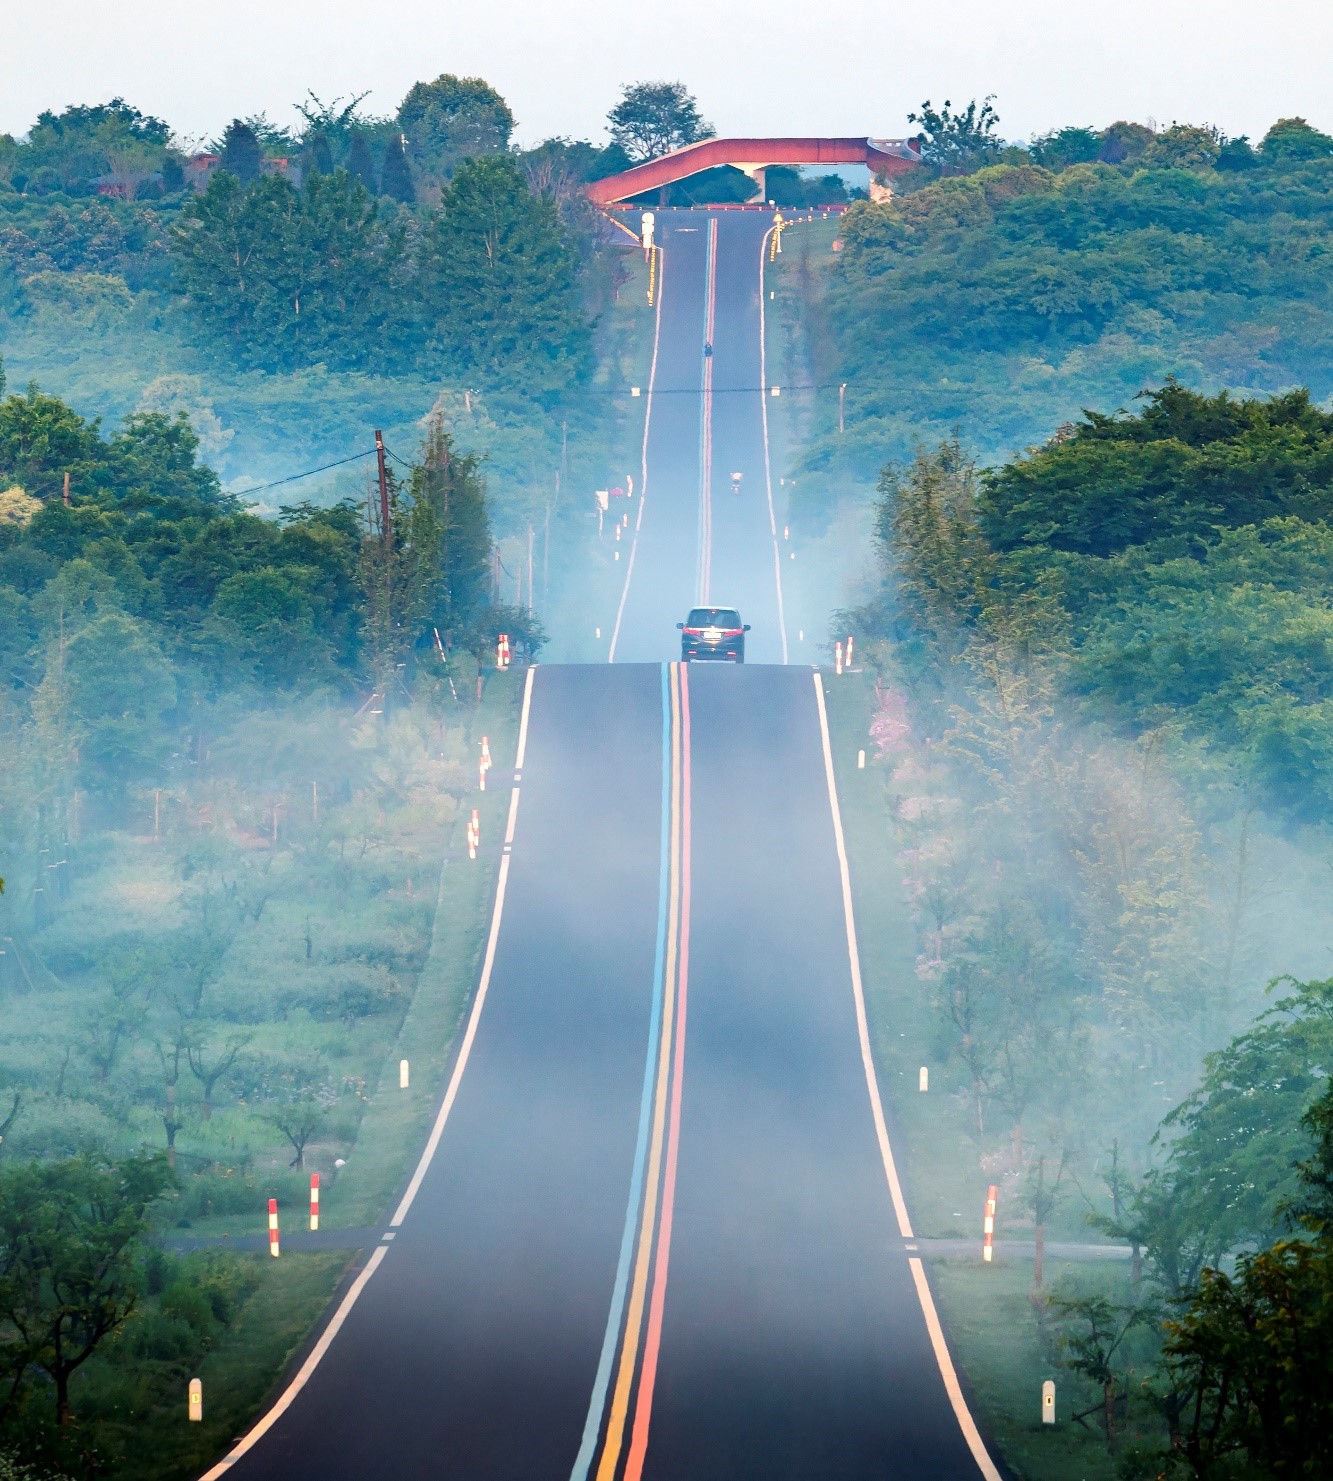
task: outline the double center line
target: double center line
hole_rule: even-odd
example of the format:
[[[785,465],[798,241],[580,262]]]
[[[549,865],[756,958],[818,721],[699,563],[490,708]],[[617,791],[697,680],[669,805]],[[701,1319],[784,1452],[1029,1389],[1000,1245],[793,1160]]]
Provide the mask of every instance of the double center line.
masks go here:
[[[688,983],[690,899],[690,713],[686,666],[676,662],[662,667],[662,812],[659,901],[652,1008],[633,1176],[608,1320],[580,1450],[571,1473],[571,1481],[640,1481],[645,1461],[660,1346],[670,1251],[679,1147]]]

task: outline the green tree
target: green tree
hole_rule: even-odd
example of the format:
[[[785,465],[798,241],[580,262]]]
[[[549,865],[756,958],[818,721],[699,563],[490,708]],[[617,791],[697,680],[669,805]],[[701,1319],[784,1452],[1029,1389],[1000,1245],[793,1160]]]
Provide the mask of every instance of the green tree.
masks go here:
[[[233,119],[224,132],[221,143],[219,169],[231,175],[243,185],[249,185],[260,177],[263,158],[262,146],[253,128],[247,123],[239,119]]]
[[[0,1353],[7,1379],[0,1414],[18,1400],[35,1369],[49,1376],[58,1425],[70,1420],[70,1378],[111,1334],[118,1330],[135,1310],[141,1293],[141,1258],[152,1208],[174,1180],[162,1157],[138,1158],[117,1164],[91,1155],[57,1162],[8,1163],[0,1171]]]
[[[576,254],[551,199],[530,192],[517,161],[505,155],[474,160],[459,168],[442,207],[424,229],[418,271],[418,298],[430,344],[454,371],[504,380],[504,384],[540,394],[568,387],[586,368],[590,348],[589,329],[578,291]]]
[[[1302,1116],[1301,1127],[1313,1143],[1312,1155],[1293,1166],[1300,1193],[1285,1205],[1301,1231],[1256,1253],[1241,1254],[1233,1276],[1213,1267],[1206,1270],[1185,1312],[1167,1324],[1164,1372],[1173,1389],[1185,1399],[1174,1409],[1169,1469],[1202,1477],[1241,1475],[1275,1479],[1325,1475],[1333,1468],[1333,1393],[1326,1379],[1333,1356],[1333,1095],[1327,1087]]]
[[[449,180],[463,161],[506,151],[515,120],[503,98],[484,79],[443,74],[431,82],[418,82],[411,88],[398,109],[397,121],[410,155],[419,170],[440,183]]]
[[[81,482],[99,453],[96,422],[91,426],[60,400],[43,393],[33,384],[24,395],[11,395],[0,402],[0,475],[23,486],[27,493],[46,499],[59,492],[66,469]]]
[[[386,143],[385,147],[381,180],[381,190],[384,195],[405,204],[415,203],[416,191],[401,132],[395,131]]]
[[[935,109],[928,99],[918,110],[908,114],[908,120],[921,126],[922,161],[933,166],[943,175],[956,175],[978,168],[996,158],[1002,145],[997,133],[1000,117],[993,107],[994,97],[987,97],[980,105],[974,100],[957,112],[953,111],[951,101],[946,99],[941,109]]]
[[[1259,145],[1259,152],[1265,161],[1285,164],[1327,158],[1333,154],[1333,137],[1314,128],[1301,117],[1278,120],[1268,131]]]
[[[172,741],[162,722],[177,700],[175,673],[149,627],[121,613],[108,612],[92,621],[63,646],[63,676],[53,659],[41,688],[52,697],[63,682],[80,745],[81,763],[89,777],[119,786],[153,771],[164,760]]]
[[[369,141],[363,132],[358,131],[352,135],[348,151],[347,166],[349,172],[372,195],[380,193],[373,154]]]
[[[621,100],[607,114],[612,144],[620,147],[632,164],[645,161],[714,135],[715,129],[700,114],[696,101],[682,82],[641,82],[623,87]]]

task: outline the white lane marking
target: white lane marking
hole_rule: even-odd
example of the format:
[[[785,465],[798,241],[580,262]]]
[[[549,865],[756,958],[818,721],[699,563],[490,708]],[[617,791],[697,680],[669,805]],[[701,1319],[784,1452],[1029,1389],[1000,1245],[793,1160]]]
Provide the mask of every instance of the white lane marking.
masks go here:
[[[495,902],[482,974],[464,1038],[444,1100],[409,1187],[390,1222],[393,1228],[382,1237],[387,1242],[393,1239],[415,1197],[439,1143],[467,1063],[489,987],[505,897],[510,858],[507,854],[501,861]],[[201,1477],[201,1481],[214,1481],[257,1444],[287,1410],[310,1379],[389,1247],[385,1242],[378,1245],[300,1369],[273,1405],[219,1463]],[[526,748],[535,666],[530,666],[526,677],[515,769],[521,769]],[[517,810],[518,788],[512,789],[508,831],[511,837]]]
[[[862,1059],[880,1153],[901,1235],[907,1240],[914,1237],[888,1137],[880,1093],[871,1050],[857,942],[848,863],[839,806],[821,674],[816,670],[813,676],[829,800],[839,866],[849,961]],[[909,1256],[914,1283],[938,1368],[960,1429],[984,1481],[1002,1481],[1001,1474],[991,1459],[964,1398],[921,1263],[918,1257]]]
[[[990,1457],[965,1400],[926,1278],[921,1258],[909,1255],[909,1263],[917,1295],[924,1315],[936,1361],[957,1420],[969,1449],[985,1481],[1003,1481],[1001,1474]]]
[[[761,240],[759,264],[760,338],[760,388],[766,492],[773,552],[779,626],[783,664],[788,664],[788,646],[783,598],[781,554],[777,536],[772,490],[768,419],[767,415],[768,389],[766,370],[766,331],[765,266],[768,243],[773,231],[770,226]]]
[[[374,1249],[366,1265],[344,1297],[335,1314],[294,1378],[274,1404],[228,1454],[202,1477],[200,1481],[211,1481],[221,1476],[257,1444],[287,1410],[308,1381],[342,1326],[365,1286],[384,1258],[388,1246],[381,1244]]]
[[[607,658],[608,663],[613,664],[635,564],[639,535],[642,527],[648,486],[648,446],[660,341],[660,333],[665,284],[666,254],[660,246],[654,248],[658,255],[657,298],[652,356],[645,409],[645,417],[641,456],[641,473],[638,510],[626,570],[625,580],[617,611]]]
[[[460,1087],[488,994],[502,916],[512,855],[506,854],[501,857],[495,902],[480,981],[466,1029],[448,1086],[429,1139],[402,1200],[390,1221],[391,1228],[401,1225],[417,1194],[437,1148]],[[530,666],[526,677],[515,768],[521,768],[526,745],[535,666]],[[512,789],[506,842],[512,841],[520,788],[516,787]]]

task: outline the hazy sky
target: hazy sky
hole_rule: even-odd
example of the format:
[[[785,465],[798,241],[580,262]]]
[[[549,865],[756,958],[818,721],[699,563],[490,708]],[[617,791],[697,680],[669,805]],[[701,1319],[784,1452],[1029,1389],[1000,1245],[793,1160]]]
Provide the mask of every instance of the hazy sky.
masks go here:
[[[1006,138],[1022,138],[1065,123],[1105,124],[1119,117],[1215,123],[1231,133],[1261,134],[1276,117],[1300,114],[1333,131],[1333,0],[1121,0],[1093,5],[1086,0],[956,0],[951,4],[850,0],[840,8],[797,0],[583,0],[578,5],[554,0],[399,0],[391,5],[341,0],[237,0],[187,7],[174,0],[43,0],[6,6],[4,47],[0,55],[0,131],[23,133],[41,109],[104,101],[115,94],[171,122],[184,137],[216,135],[231,116],[265,111],[277,122],[293,120],[291,105],[310,88],[325,99],[369,89],[368,110],[391,113],[413,81],[447,72],[484,76],[506,97],[518,120],[517,141],[527,144],[552,134],[601,139],[605,113],[625,81],[682,78],[721,133],[895,135],[907,132],[906,113],[923,99],[960,101],[995,93]]]

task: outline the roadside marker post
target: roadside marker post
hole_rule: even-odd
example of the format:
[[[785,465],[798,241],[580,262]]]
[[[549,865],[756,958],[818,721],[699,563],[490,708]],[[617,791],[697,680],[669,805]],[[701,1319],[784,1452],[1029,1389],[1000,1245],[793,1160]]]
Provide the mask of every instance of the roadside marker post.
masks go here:
[[[194,1378],[189,1381],[188,1390],[188,1418],[190,1422],[202,1422],[203,1415],[202,1398],[202,1384],[200,1378]]]
[[[400,1089],[405,1090],[409,1088],[410,1078],[410,1070],[408,1058],[400,1059],[399,1072],[399,1083]]]
[[[270,1255],[276,1259],[280,1254],[278,1213],[278,1206],[276,1198],[271,1198],[268,1203],[269,1247]]]
[[[854,637],[849,635],[846,642],[846,647],[845,654],[847,667],[850,669],[853,659]]]
[[[989,1185],[983,1222],[983,1261],[991,1264],[993,1257],[993,1242],[998,1190],[997,1185]]]
[[[319,1181],[319,1174],[316,1172],[311,1174],[310,1187],[310,1222],[309,1227],[312,1232],[317,1231],[319,1227],[320,1192]]]
[[[865,752],[863,748],[858,751],[858,756],[857,765],[859,770],[865,769]]]
[[[1055,1425],[1055,1383],[1051,1380],[1045,1380],[1042,1385],[1041,1417],[1043,1425]]]
[[[921,1066],[919,1070],[918,1087],[920,1093],[927,1093],[929,1089],[929,1071],[927,1066]]]
[[[835,643],[835,672],[837,676],[841,676],[843,672],[843,646],[840,640]]]

